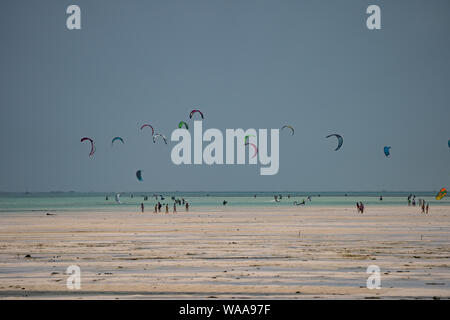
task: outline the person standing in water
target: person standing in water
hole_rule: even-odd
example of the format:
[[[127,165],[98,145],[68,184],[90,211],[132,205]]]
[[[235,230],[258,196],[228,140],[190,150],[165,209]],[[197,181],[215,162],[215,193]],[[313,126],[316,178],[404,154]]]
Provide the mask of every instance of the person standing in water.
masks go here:
[[[190,211],[189,210],[189,204],[186,200],[185,206],[186,208],[186,212]]]
[[[157,204],[155,204],[154,211],[155,214],[157,214]]]
[[[174,203],[173,208],[173,213],[174,213],[178,212],[176,210],[176,203]]]
[[[429,203],[427,203],[426,208],[426,214],[428,214],[429,208]]]
[[[169,208],[167,203],[166,206],[166,214],[169,213]]]
[[[140,207],[141,205],[141,212],[144,213],[144,203],[141,203]]]

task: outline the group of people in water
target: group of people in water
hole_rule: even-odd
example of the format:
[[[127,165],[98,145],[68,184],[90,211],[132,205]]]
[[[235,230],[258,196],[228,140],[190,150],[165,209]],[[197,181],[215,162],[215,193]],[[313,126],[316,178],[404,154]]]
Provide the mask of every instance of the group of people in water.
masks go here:
[[[414,208],[417,204],[421,210],[420,212],[424,214],[428,214],[430,206],[428,202],[420,198],[416,202],[416,195],[410,194],[407,198],[408,206],[413,206]],[[183,198],[179,199],[172,196],[171,198],[174,202],[173,203],[172,212],[177,214],[177,206],[184,206],[186,212],[189,212],[189,203]],[[153,213],[161,213],[162,208],[165,207],[165,213],[169,213],[169,204],[159,202],[155,204]],[[356,202],[357,212],[363,214],[365,209],[365,205],[361,202]],[[298,206],[307,204],[306,203],[304,198],[302,202],[298,201],[294,201],[294,205]],[[275,202],[280,202],[283,197],[280,193],[280,195],[275,195],[274,198]],[[154,195],[157,201],[159,196],[161,201],[165,199],[162,195]],[[144,212],[144,204],[143,201],[140,205],[142,214]],[[228,204],[228,200],[223,200],[222,204],[225,206]],[[307,200],[311,202],[311,196],[307,196]],[[148,196],[144,196],[144,201],[148,200]],[[379,200],[382,201],[384,197],[380,196]],[[106,200],[110,200],[108,196],[105,196]],[[286,195],[288,199],[291,198],[290,195]],[[256,193],[253,197],[256,198]],[[130,196],[133,198],[133,195]],[[347,194],[344,195],[347,196]]]
[[[179,205],[183,204],[185,207],[186,212],[189,212],[189,204],[184,198],[180,200],[181,199],[176,199],[172,196],[172,200],[174,200],[173,206],[172,213],[177,213],[177,204]],[[169,213],[169,204],[167,203],[162,203],[158,201],[158,202],[159,203],[155,204],[153,213],[158,214],[156,213],[161,213],[162,206],[163,207],[165,207],[165,213]],[[144,213],[144,203],[140,203],[141,208],[141,212]],[[162,201],[163,200],[165,198],[161,197]]]
[[[421,213],[426,214],[428,214],[429,210],[429,203],[428,203],[424,200],[419,198],[417,203],[421,210]],[[410,194],[407,199],[408,199],[408,206],[416,206],[416,196],[411,194]]]
[[[281,194],[279,195],[274,195],[274,198],[275,202],[280,202],[282,200],[283,196]],[[290,196],[290,195],[287,196],[289,200]]]
[[[167,213],[169,213],[169,204],[167,203],[162,203],[158,201],[157,205],[156,203],[155,206],[155,210],[153,210],[153,213],[161,213],[161,208],[164,207],[165,207],[166,214]],[[177,213],[177,204],[181,204],[181,202],[178,202],[176,199],[173,204],[172,211],[172,213]],[[186,210],[186,212],[189,212],[189,202],[188,202],[183,199],[183,201],[182,202]],[[141,205],[142,213],[144,213],[144,205],[142,202]]]

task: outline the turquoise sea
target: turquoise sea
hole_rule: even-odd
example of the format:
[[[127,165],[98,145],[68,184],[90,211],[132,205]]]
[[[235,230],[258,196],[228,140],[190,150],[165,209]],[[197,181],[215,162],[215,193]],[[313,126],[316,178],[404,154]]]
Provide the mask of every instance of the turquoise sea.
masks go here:
[[[123,210],[130,211],[139,210],[140,203],[144,203],[147,212],[151,210],[159,200],[163,204],[173,205],[173,199],[184,199],[189,202],[191,209],[196,210],[211,210],[211,208],[223,209],[223,201],[227,200],[227,207],[269,208],[286,207],[294,207],[294,201],[300,202],[304,199],[307,206],[345,206],[354,207],[356,202],[362,201],[366,206],[393,205],[406,206],[408,194],[416,195],[416,202],[420,198],[430,203],[430,206],[437,205],[450,205],[450,198],[447,196],[441,200],[435,200],[435,192],[300,192],[284,191],[286,192],[132,192],[120,193],[120,204],[115,201],[115,193],[83,193],[71,192],[37,193],[0,193],[0,212],[65,211],[119,211]],[[283,195],[278,203],[274,199],[274,195]],[[311,202],[306,198],[311,195]],[[146,195],[149,200],[143,200]],[[162,195],[165,200],[160,200]],[[380,195],[384,197],[380,201]]]

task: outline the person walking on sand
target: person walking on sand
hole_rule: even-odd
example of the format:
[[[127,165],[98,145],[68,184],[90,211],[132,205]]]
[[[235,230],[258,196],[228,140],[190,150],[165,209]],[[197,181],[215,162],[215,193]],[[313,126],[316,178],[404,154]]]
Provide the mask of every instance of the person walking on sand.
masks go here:
[[[154,213],[157,214],[157,204],[155,204],[154,209]]]
[[[173,213],[174,213],[178,212],[176,210],[176,203],[174,203],[173,208]]]
[[[158,203],[158,211],[160,214],[162,205],[159,201]]]
[[[423,215],[425,212],[425,201],[422,200],[422,204],[421,208]]]
[[[169,213],[169,208],[167,203],[165,209],[166,207],[166,214]]]
[[[186,200],[185,206],[186,208],[186,212],[189,212],[189,204]]]
[[[144,213],[144,203],[142,203],[140,204],[141,208],[141,212]]]
[[[360,212],[360,206],[358,201],[356,204],[357,212]]]
[[[426,214],[428,214],[429,208],[429,203],[427,203],[426,208]]]

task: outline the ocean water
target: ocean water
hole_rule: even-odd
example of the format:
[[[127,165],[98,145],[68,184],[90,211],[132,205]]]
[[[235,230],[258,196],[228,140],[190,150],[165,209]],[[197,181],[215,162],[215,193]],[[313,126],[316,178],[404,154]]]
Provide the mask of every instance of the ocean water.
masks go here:
[[[121,205],[115,201],[115,193],[77,193],[73,192],[61,193],[0,193],[0,212],[67,211],[131,211],[140,209],[140,204],[144,203],[147,211],[153,211],[153,207],[158,201],[164,204],[169,204],[171,211],[173,203],[172,197],[179,199],[183,198],[189,202],[191,209],[200,211],[223,208],[223,200],[227,201],[227,207],[267,208],[268,209],[280,207],[294,207],[294,201],[300,202],[304,199],[307,206],[345,206],[354,207],[357,202],[362,201],[366,206],[393,205],[403,206],[407,205],[407,196],[412,192],[313,192],[309,193],[301,192],[178,192],[145,192],[121,193],[120,197]],[[420,197],[432,205],[450,205],[450,198],[446,197],[441,200],[435,200],[435,193],[429,192],[416,192],[416,203]],[[274,195],[282,195],[282,199],[278,203],[274,199]],[[306,198],[311,195],[311,202]],[[144,196],[148,196],[148,200],[144,200]],[[382,202],[379,198],[382,193]],[[160,200],[162,195],[165,200]],[[158,194],[158,199],[154,196]]]

